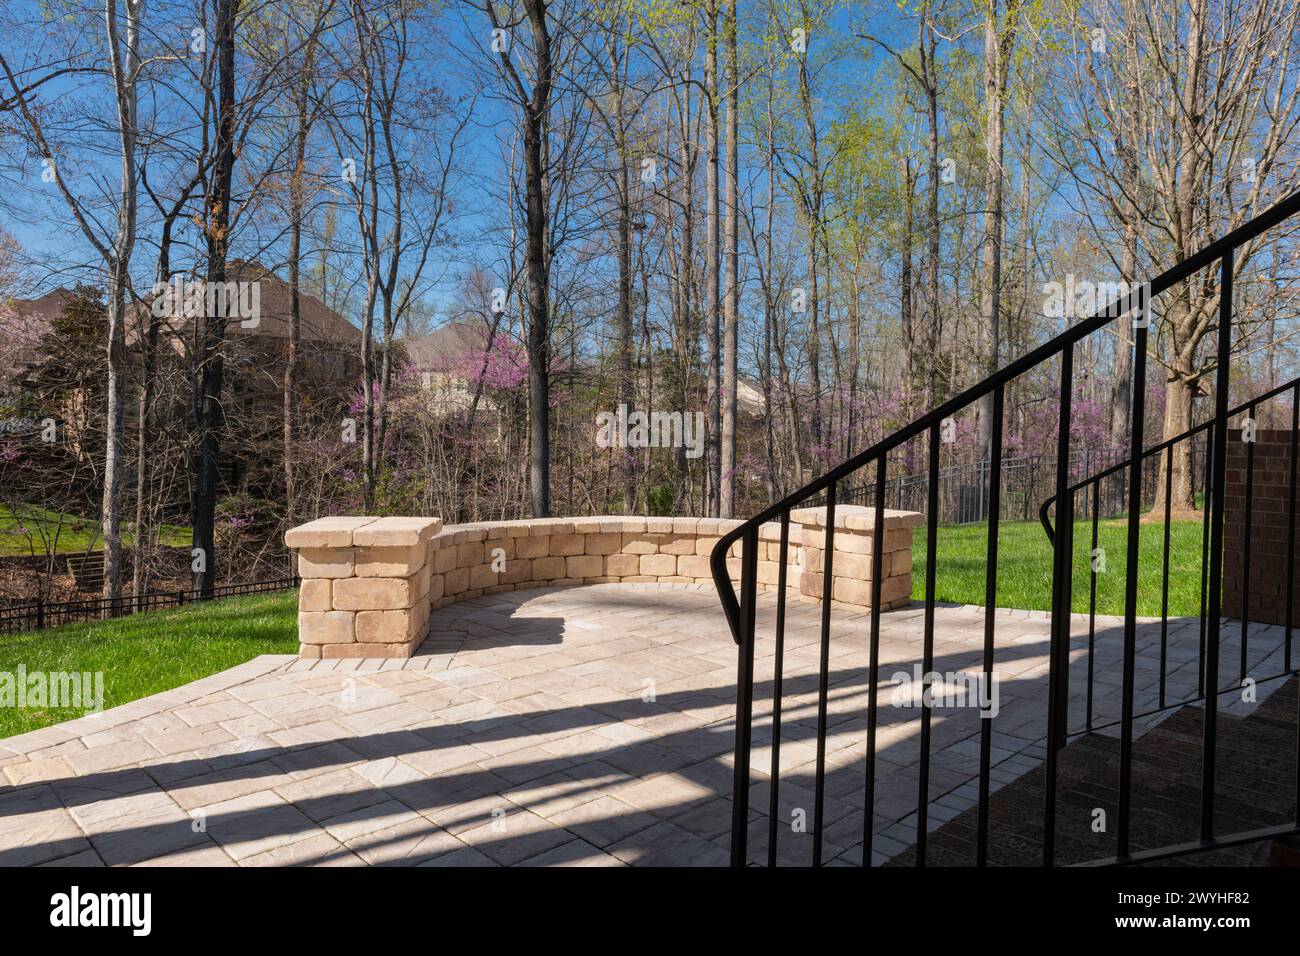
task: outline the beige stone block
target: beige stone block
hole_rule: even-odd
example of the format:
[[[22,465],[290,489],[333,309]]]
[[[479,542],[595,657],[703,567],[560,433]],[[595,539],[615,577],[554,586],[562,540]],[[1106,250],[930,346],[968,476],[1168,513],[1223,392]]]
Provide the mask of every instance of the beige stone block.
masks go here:
[[[505,569],[499,576],[500,583],[518,584],[532,579],[532,560],[515,557],[507,561]]]
[[[425,599],[430,602],[435,602],[439,600],[444,596],[445,578],[444,574],[431,574],[430,577],[428,592]]]
[[[799,587],[800,593],[806,596],[817,598],[821,598],[823,587],[823,575],[804,569],[800,576]]]
[[[632,576],[627,576],[622,578],[622,583],[655,583],[659,580],[656,576],[641,575],[636,575]]]
[[[456,551],[456,567],[467,568],[484,562],[484,545],[480,542],[457,544]]]
[[[484,589],[483,594],[489,595],[511,591],[515,590],[515,584],[499,584]]]
[[[587,518],[574,519],[574,531],[579,534],[586,535],[605,533],[616,533],[621,532],[621,518],[608,516],[595,516]]]
[[[713,536],[695,538],[694,547],[696,555],[710,555],[717,545],[720,538]]]
[[[463,593],[468,586],[468,568],[454,568],[444,574],[444,596],[452,596]]]
[[[887,553],[912,547],[913,534],[911,528],[905,528],[901,529],[887,531],[885,538],[885,550]]]
[[[349,578],[336,581],[333,588],[333,603],[336,610],[382,610],[408,608],[419,598],[419,574],[403,578]]]
[[[584,578],[592,576],[599,576],[605,573],[605,558],[598,554],[585,554],[576,556],[570,556],[566,558],[566,575],[571,578]]]
[[[590,555],[605,555],[614,554],[620,551],[622,544],[622,535],[618,532],[599,532],[585,535],[585,554]]]
[[[674,519],[670,517],[652,517],[646,519],[646,533],[665,535],[670,534],[674,531]]]
[[[575,523],[573,519],[555,518],[535,519],[530,519],[531,534],[555,535],[575,533]]]
[[[359,643],[340,645],[325,645],[322,649],[322,658],[327,659],[382,659],[409,658],[419,644],[418,639],[410,643],[394,644],[372,643]]]
[[[424,545],[443,528],[441,518],[415,517],[393,517],[379,518],[355,530],[352,536],[352,543],[357,546],[382,547]]]
[[[409,546],[357,548],[354,558],[355,574],[361,577],[405,577],[418,571],[426,565],[427,548],[421,544]]]
[[[621,577],[632,576],[639,574],[640,557],[635,554],[611,554],[606,559],[606,571],[608,575]]]
[[[331,579],[304,579],[301,584],[299,602],[300,611],[328,611],[332,609]]]
[[[305,548],[299,551],[299,576],[304,579],[311,578],[322,578],[335,579],[352,577],[354,573],[354,551],[350,548]]]
[[[457,566],[457,547],[450,544],[445,544],[433,552],[431,564],[434,573],[446,573]]]
[[[389,610],[387,611],[361,611],[357,613],[355,625],[356,641],[364,643],[404,643],[414,638],[423,623],[417,613],[411,610]]]
[[[872,566],[875,556],[868,554],[856,554],[837,550],[834,555],[832,569],[835,576],[869,581],[872,577]]]
[[[779,583],[779,575],[780,567],[778,563],[770,561],[761,561],[757,563],[757,580],[760,584],[775,585]]]
[[[835,546],[837,552],[851,553],[863,555],[868,555],[872,553],[872,536],[861,534],[852,533],[836,535]]]
[[[331,516],[317,519],[289,530],[285,533],[285,545],[292,549],[315,548],[346,548],[352,545],[354,531],[375,521],[374,517],[360,516]]]
[[[470,589],[491,587],[499,583],[498,574],[493,571],[491,564],[479,564],[469,568],[469,585]]]
[[[707,577],[711,575],[709,560],[707,556],[690,554],[677,557],[677,573],[682,576],[693,577]]]
[[[550,556],[555,557],[564,557],[583,554],[585,549],[585,540],[586,536],[575,533],[568,534],[552,534],[551,539],[551,545]]]
[[[550,553],[550,538],[549,534],[518,539],[516,546],[516,557],[528,559],[548,557]]]
[[[904,601],[909,598],[912,592],[912,580],[910,575],[900,575],[889,578],[882,582],[882,591],[881,596],[882,604]]]
[[[887,572],[888,576],[910,575],[913,565],[913,552],[910,548],[897,550],[886,555],[887,561]]]
[[[679,555],[693,555],[695,551],[695,535],[690,535],[675,534],[659,544],[659,553]]]
[[[532,563],[533,575],[533,581],[547,581],[562,578],[566,573],[566,565],[564,557],[547,557],[534,559]]]
[[[568,587],[579,586],[585,584],[585,579],[581,578],[570,578],[566,577],[553,580],[549,582],[550,586],[557,587]]]
[[[303,659],[319,659],[321,656],[322,645],[300,644],[298,656]]]
[[[804,547],[800,553],[800,560],[799,565],[801,569],[806,572],[820,573],[823,567],[822,560],[823,554],[822,550],[818,548]]]
[[[871,606],[871,586],[869,581],[851,578],[844,578],[836,576],[833,580],[832,591],[832,599],[846,603],[866,607]]]
[[[300,612],[298,618],[300,642],[306,644],[330,644],[349,643],[355,640],[354,627],[354,614],[348,611],[332,610],[320,612]]]
[[[621,552],[627,554],[656,554],[662,536],[643,533],[625,533],[623,537]]]
[[[675,555],[655,554],[642,555],[640,562],[640,574],[657,577],[668,576],[676,574],[678,557]]]

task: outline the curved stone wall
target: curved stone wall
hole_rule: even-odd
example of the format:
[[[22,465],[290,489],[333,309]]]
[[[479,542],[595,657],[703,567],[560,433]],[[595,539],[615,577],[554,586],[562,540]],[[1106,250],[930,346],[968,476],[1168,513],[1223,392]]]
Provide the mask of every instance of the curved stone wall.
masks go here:
[[[285,544],[298,551],[301,586],[299,619],[300,655],[307,658],[406,657],[424,640],[431,611],[465,599],[520,589],[623,582],[712,583],[708,558],[721,536],[743,522],[701,518],[644,518],[616,516],[491,522],[442,527],[441,519],[409,517],[327,517],[287,531]],[[836,511],[831,599],[860,608],[869,607],[875,510],[845,505]],[[825,509],[798,509],[791,516],[786,585],[808,600],[820,600],[823,588]],[[881,599],[885,609],[906,604],[911,592],[911,530],[922,518],[915,513],[886,511]],[[757,578],[762,589],[776,588],[779,578],[779,524],[761,527]],[[739,543],[728,562],[734,579],[739,579]]]

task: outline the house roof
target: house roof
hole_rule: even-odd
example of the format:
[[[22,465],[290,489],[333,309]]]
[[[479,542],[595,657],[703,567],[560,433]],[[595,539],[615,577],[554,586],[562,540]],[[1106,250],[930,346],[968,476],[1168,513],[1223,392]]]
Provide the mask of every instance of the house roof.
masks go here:
[[[488,330],[477,324],[466,322],[449,322],[428,334],[403,340],[408,359],[420,371],[445,371],[455,368],[466,355],[482,351],[486,345]]]
[[[260,317],[256,326],[246,326],[234,319],[227,324],[228,337],[256,336],[288,339],[290,332],[291,292],[289,284],[260,263],[232,260],[228,267],[228,282],[258,282]],[[73,290],[66,288],[58,288],[37,298],[0,301],[0,333],[9,347],[14,344],[34,346],[73,297]],[[303,292],[300,296],[300,327],[302,341],[359,348],[361,333],[358,328],[337,312],[329,308],[313,295]],[[164,318],[165,324],[172,334],[186,335],[191,327],[192,319],[183,314]],[[127,320],[127,341],[133,340],[137,322],[130,315]],[[143,298],[141,309],[148,308],[155,299],[150,293]]]
[[[288,339],[290,333],[292,295],[290,285],[261,263],[232,260],[227,267],[227,282],[258,282],[260,314],[258,323],[251,327],[233,319],[227,323],[227,335],[231,337],[257,336]],[[361,331],[343,316],[323,304],[317,297],[300,290],[300,334],[303,341],[355,347],[360,345]],[[186,335],[191,327],[193,318],[183,314],[166,318],[166,324],[173,334]],[[145,296],[145,304],[152,304],[154,296]]]

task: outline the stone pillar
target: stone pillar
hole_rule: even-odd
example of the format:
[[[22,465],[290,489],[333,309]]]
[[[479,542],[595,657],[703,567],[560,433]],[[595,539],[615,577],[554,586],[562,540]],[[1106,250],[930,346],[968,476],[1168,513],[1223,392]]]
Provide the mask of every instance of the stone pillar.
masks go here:
[[[862,608],[871,608],[873,563],[875,550],[875,508],[844,505],[836,507],[832,567],[832,601]],[[912,529],[924,521],[922,514],[885,509],[881,591],[881,608],[886,611],[909,604],[912,589]],[[805,508],[792,511],[790,520],[800,526],[800,561],[799,590],[806,600],[821,601],[824,585],[826,530],[826,508]]]
[[[430,609],[430,540],[442,529],[442,519],[407,517],[327,517],[286,531],[285,545],[298,551],[301,584],[299,620],[300,656],[306,658],[409,657],[423,640]]]

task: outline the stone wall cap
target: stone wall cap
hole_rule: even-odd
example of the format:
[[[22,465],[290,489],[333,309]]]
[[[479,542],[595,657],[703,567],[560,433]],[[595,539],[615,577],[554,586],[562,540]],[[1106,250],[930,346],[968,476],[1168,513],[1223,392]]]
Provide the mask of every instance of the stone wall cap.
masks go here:
[[[372,516],[326,516],[306,523],[285,531],[285,543],[287,547],[295,549],[308,548],[344,548],[352,546],[354,532],[378,520]]]
[[[411,546],[426,543],[442,529],[442,519],[433,517],[409,517],[394,516],[374,519],[369,523],[356,529],[352,536],[352,545],[372,547]]]
[[[835,528],[840,529],[859,531],[870,534],[874,532],[876,513],[875,507],[856,505],[837,505],[835,515]],[[925,519],[923,513],[884,509],[884,527],[886,531],[915,527],[923,523]],[[815,527],[825,527],[827,509],[823,507],[794,509],[791,513],[791,520],[804,525],[811,525]]]

